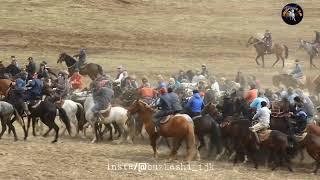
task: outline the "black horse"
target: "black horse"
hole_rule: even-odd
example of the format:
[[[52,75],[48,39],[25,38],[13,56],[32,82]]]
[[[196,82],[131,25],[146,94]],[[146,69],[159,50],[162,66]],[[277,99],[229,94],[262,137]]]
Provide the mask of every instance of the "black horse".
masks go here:
[[[200,144],[198,148],[199,152],[200,150],[205,144],[204,140],[204,136],[209,135],[210,139],[210,146],[208,156],[211,154],[212,149],[212,145],[216,145],[217,150],[217,154],[221,153],[222,148],[221,139],[221,134],[219,124],[214,120],[219,118],[218,116],[218,112],[216,109],[214,104],[210,103],[209,102],[204,108],[201,116],[197,116],[193,118],[195,133],[200,143]]]
[[[32,120],[33,135],[35,135],[35,125],[38,117],[49,129],[48,130],[43,136],[46,137],[52,129],[54,129],[56,134],[54,140],[51,142],[54,143],[58,141],[59,132],[59,128],[57,124],[55,122],[55,118],[57,115],[57,110],[58,110],[60,118],[66,126],[67,132],[68,130],[69,135],[71,134],[71,130],[70,121],[65,111],[65,110],[46,100],[47,101],[42,101],[38,102],[35,104],[29,104],[29,109],[31,113],[32,114],[28,116],[28,121],[27,132],[25,137],[25,141],[27,139],[31,118]]]
[[[80,74],[84,75],[88,75],[89,76],[91,80],[95,80],[98,76],[99,74],[101,75],[103,74],[103,70],[101,66],[99,64],[91,63],[87,63],[83,68],[81,67],[79,68],[80,72]],[[71,75],[73,74],[76,67],[75,66],[77,62],[74,58],[65,53],[61,53],[57,62],[58,63],[60,63],[65,62],[68,68],[69,74]]]

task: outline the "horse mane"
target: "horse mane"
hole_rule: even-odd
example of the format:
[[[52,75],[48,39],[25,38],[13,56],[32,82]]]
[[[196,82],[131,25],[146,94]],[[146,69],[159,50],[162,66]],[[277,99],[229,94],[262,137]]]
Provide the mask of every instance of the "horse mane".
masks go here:
[[[143,104],[144,108],[145,108],[144,111],[154,112],[153,111],[155,110],[153,108],[146,103],[141,100],[136,100],[139,102],[137,103]]]

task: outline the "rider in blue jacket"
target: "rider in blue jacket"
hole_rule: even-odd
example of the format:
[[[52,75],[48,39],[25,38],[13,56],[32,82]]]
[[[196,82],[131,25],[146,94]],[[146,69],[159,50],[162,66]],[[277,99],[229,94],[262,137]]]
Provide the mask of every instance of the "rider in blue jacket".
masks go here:
[[[194,90],[193,93],[193,95],[189,100],[186,106],[188,108],[191,110],[191,114],[190,115],[192,118],[201,114],[202,108],[203,110],[204,105],[203,101],[200,95],[198,90]]]
[[[28,90],[27,97],[27,101],[29,101],[41,99],[42,95],[43,83],[40,79],[37,78],[37,74],[35,73],[32,78],[33,78],[30,83],[29,82],[27,86]]]

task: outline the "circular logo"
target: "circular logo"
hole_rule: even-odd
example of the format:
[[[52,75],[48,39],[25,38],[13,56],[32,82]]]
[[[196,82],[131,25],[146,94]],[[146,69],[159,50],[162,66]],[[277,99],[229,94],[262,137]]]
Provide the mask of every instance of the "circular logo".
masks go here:
[[[303,18],[303,11],[301,7],[297,4],[293,3],[289,3],[291,4],[287,4],[282,10],[282,14],[281,15],[284,22],[290,25],[295,25],[301,22]]]

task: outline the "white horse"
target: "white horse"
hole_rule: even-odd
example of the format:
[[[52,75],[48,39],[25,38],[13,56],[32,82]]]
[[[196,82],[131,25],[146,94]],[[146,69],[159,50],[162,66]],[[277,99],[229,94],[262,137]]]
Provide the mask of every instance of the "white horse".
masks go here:
[[[79,103],[75,102],[71,100],[65,100],[63,105],[62,107],[66,112],[68,117],[69,117],[71,124],[76,130],[76,135],[74,136],[78,136],[79,134],[80,128],[78,128],[84,125],[85,118],[84,120],[84,111],[83,106]],[[63,126],[62,134],[64,134],[66,130],[65,126],[64,128]]]
[[[294,14],[295,10],[294,9],[290,9],[288,12],[288,15],[291,20],[296,21],[295,16],[295,12]]]
[[[4,101],[0,101],[0,117],[2,128],[2,129],[0,133],[0,139],[6,130],[8,125],[9,129],[9,131],[12,131],[14,135],[14,140],[16,141],[18,140],[15,128],[12,123],[16,120],[18,120],[18,122],[23,128],[25,134],[26,132],[26,131],[24,123],[22,119],[15,109],[12,105]],[[13,118],[11,117],[14,116]]]
[[[127,110],[121,107],[112,107],[110,111],[109,116],[103,119],[98,123],[106,124],[104,125],[110,124],[114,122],[117,124],[121,132],[122,136],[121,141],[127,138],[128,134],[129,136],[127,122],[128,118],[127,114]],[[97,122],[97,118],[93,112],[92,109],[94,105],[94,102],[92,97],[87,97],[84,104],[85,113],[85,117],[87,121],[87,122],[84,127],[84,133],[86,128],[87,128],[90,124],[93,129],[93,133],[96,133],[96,128],[95,123]],[[95,134],[92,143],[97,142],[97,138]]]

